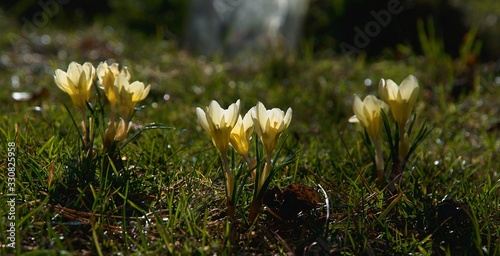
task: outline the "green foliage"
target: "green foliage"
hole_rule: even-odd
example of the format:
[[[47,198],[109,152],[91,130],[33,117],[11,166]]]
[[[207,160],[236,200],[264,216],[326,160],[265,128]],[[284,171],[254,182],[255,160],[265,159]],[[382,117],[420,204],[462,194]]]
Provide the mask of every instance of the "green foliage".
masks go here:
[[[432,80],[437,81],[441,83],[449,83],[453,78],[452,63],[452,59],[449,54],[445,51],[443,39],[436,32],[434,23],[433,19],[429,18],[425,24],[423,20],[418,20],[417,26],[418,30],[419,41],[422,49],[423,54],[426,58],[428,66],[427,70],[432,78]]]
[[[63,59],[55,55],[45,55],[30,62],[15,57],[16,65],[0,72],[0,83],[9,85],[13,75],[18,75],[22,88],[7,87],[0,94],[5,103],[0,108],[0,132],[4,142],[15,141],[17,150],[17,203],[18,225],[17,252],[55,254],[59,252],[103,254],[251,254],[320,253],[352,255],[369,254],[454,254],[463,251],[469,255],[497,255],[500,251],[499,192],[498,155],[499,149],[498,109],[500,90],[494,81],[495,73],[489,65],[481,63],[480,76],[482,86],[459,101],[451,101],[433,77],[429,77],[414,59],[348,63],[340,56],[324,59],[295,60],[282,65],[263,61],[250,65],[219,61],[190,55],[162,42],[131,37],[124,33],[111,34],[109,39],[125,44],[125,51],[117,55],[117,61],[131,67],[137,80],[148,80],[153,89],[133,118],[139,124],[156,123],[175,128],[170,130],[155,129],[142,132],[122,148],[123,170],[113,169],[113,176],[122,177],[114,187],[105,182],[79,186],[68,182],[79,166],[74,153],[82,150],[78,143],[81,137],[64,106],[72,103],[54,84],[51,67],[65,67],[70,60],[84,60],[88,50],[76,46],[82,33],[66,33],[64,37],[72,39],[50,46],[66,50],[68,56]],[[268,106],[292,107],[294,114],[281,150],[282,157],[295,154],[294,161],[276,169],[270,188],[277,207],[291,205],[289,185],[295,183],[306,184],[315,191],[318,183],[326,193],[319,193],[319,203],[286,220],[284,212],[263,210],[258,224],[248,230],[244,225],[232,230],[225,214],[224,174],[219,165],[217,152],[196,119],[195,108],[215,99],[226,104],[239,99],[244,110],[261,100]],[[399,190],[391,191],[378,187],[372,170],[371,157],[359,136],[357,126],[346,122],[352,114],[352,94],[360,91],[375,92],[376,88],[364,86],[366,77],[377,82],[382,76],[400,80],[412,72],[422,83],[421,99],[415,111],[419,118],[414,118],[412,135],[429,134],[413,151],[410,168],[402,176]],[[251,181],[239,187],[237,218],[244,220],[253,193]],[[42,86],[49,90],[49,96],[21,102],[11,100],[11,93],[18,90],[30,92]],[[0,214],[6,214],[6,199],[0,199]],[[0,175],[0,191],[6,191],[5,175]],[[279,77],[269,73],[270,65],[279,70]],[[97,27],[85,32],[101,34],[102,28]],[[5,143],[0,149],[1,160],[6,154]],[[61,32],[46,30],[53,39]],[[7,254],[13,251],[2,247],[0,253]],[[435,129],[416,131],[424,125]],[[38,56],[31,50],[22,56]],[[6,230],[6,222],[1,221],[0,229]],[[5,241],[5,232],[1,232],[0,241]]]

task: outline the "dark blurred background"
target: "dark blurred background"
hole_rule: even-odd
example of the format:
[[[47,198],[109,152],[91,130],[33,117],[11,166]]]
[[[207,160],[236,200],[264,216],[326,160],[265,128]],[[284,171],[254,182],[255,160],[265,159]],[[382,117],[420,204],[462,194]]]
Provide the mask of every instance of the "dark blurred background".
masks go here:
[[[416,53],[421,52],[417,26],[418,20],[433,22],[436,34],[442,38],[446,52],[451,56],[456,56],[467,32],[477,28],[477,37],[483,44],[480,59],[485,60],[497,60],[500,56],[500,48],[498,44],[500,40],[500,1],[480,0],[476,1],[454,0],[394,0],[390,1],[374,0],[260,0],[157,0],[145,1],[127,0],[89,1],[63,0],[8,0],[0,2],[0,7],[5,15],[14,18],[21,27],[30,22],[45,22],[44,18],[50,17],[50,26],[69,30],[98,23],[130,29],[147,37],[178,42],[180,46],[193,52],[203,54],[220,54],[233,55],[246,47],[257,50],[263,46],[280,45],[298,51],[309,51],[318,56],[328,56],[343,53],[342,42],[356,47],[361,52],[366,52],[369,57],[376,58],[387,55],[398,56],[398,45],[409,47]],[[379,30],[372,26],[372,36],[368,36],[369,43],[357,46],[355,41],[358,31],[365,32],[366,25],[376,20],[373,14],[390,9],[389,5],[397,6],[403,11],[390,15],[390,22],[384,26],[379,23]],[[259,37],[263,33],[267,37]]]

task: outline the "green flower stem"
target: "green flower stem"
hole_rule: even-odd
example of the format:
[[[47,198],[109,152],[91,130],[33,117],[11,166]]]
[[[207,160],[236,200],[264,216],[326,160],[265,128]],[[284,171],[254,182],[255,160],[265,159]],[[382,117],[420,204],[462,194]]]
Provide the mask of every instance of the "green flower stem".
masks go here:
[[[251,203],[249,211],[248,220],[250,224],[253,224],[259,215],[261,211],[263,202],[263,197],[261,198],[254,197]]]
[[[81,122],[83,135],[84,150],[87,151],[89,146],[89,129],[87,129],[87,117],[85,109],[81,109],[82,119],[82,124]]]
[[[381,147],[378,138],[374,138],[376,139],[372,139],[374,145],[375,155],[375,160],[377,175],[377,179],[379,184],[382,184],[384,180],[384,161]]]
[[[404,160],[408,152],[408,146],[406,141],[405,140],[405,136],[406,130],[404,125],[403,125],[399,127],[399,160],[402,161]]]
[[[116,109],[115,104],[111,104],[110,113],[110,125],[115,125],[116,113]]]
[[[264,166],[263,173],[262,171],[260,178],[259,176],[257,195],[259,195],[260,194],[262,189],[266,189],[267,188],[263,188],[263,186],[269,176],[271,167],[271,156],[270,154],[266,156],[266,162]]]
[[[266,189],[268,188],[263,186],[266,182],[266,181],[269,176],[271,169],[271,155],[270,154],[266,155],[266,162],[264,166],[263,170],[261,174],[256,182],[258,182],[257,187],[257,191],[254,192],[254,196],[251,204],[248,217],[249,223],[253,223],[259,215],[262,209],[263,199],[264,193],[261,193],[261,190]]]
[[[247,155],[245,155],[243,156],[245,161],[246,161],[248,167],[248,171],[249,170],[255,169],[254,168],[256,164],[254,160],[250,159],[251,158]]]
[[[110,103],[110,117],[111,121],[115,121],[116,115],[116,103]]]
[[[227,152],[221,152],[221,156],[223,168],[225,173],[226,181],[226,192],[227,200],[226,204],[227,206],[227,213],[229,217],[232,221],[236,220],[235,207],[233,199],[234,183],[234,176],[231,172],[229,166],[229,161],[227,156]]]

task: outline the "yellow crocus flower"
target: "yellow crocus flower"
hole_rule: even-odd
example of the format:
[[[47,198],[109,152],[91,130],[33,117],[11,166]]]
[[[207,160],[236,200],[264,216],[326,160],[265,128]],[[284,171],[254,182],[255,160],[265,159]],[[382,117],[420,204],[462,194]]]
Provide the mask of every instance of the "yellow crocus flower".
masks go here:
[[[200,108],[196,108],[197,117],[200,124],[210,135],[213,143],[221,153],[222,166],[225,173],[226,181],[226,194],[228,198],[227,204],[228,206],[228,214],[231,219],[235,219],[235,210],[233,198],[234,194],[235,182],[233,173],[230,171],[227,153],[231,132],[235,126],[239,116],[240,106],[240,100],[232,104],[226,109],[221,108],[217,101],[213,100],[206,109],[206,112]]]
[[[365,128],[367,132],[371,139],[375,139],[379,137],[381,130],[383,121],[381,111],[388,113],[389,107],[386,103],[372,95],[366,96],[363,101],[356,95],[354,96],[353,111],[355,115],[348,120],[351,122],[360,122]]]
[[[416,102],[418,95],[419,91],[419,87],[417,79],[412,75],[411,75],[404,79],[399,87],[395,82],[389,79],[387,80],[381,79],[379,86],[379,93],[382,99],[390,106],[392,114],[401,129],[403,129],[410,116],[412,110]]]
[[[101,62],[97,69],[97,75],[99,82],[100,86],[99,87],[104,90],[106,96],[111,105],[114,106],[116,103],[117,98],[116,94],[117,89],[115,86],[115,81],[119,74],[124,75],[129,82],[131,76],[129,71],[127,67],[124,67],[120,72],[118,63],[114,63],[109,65],[105,62]]]
[[[251,110],[247,112],[243,118],[239,115],[236,123],[230,134],[230,145],[241,155],[245,157],[248,155],[249,146],[249,142],[251,138],[254,128],[254,123],[252,117],[252,111],[256,111],[253,107]]]
[[[226,109],[222,109],[217,101],[213,100],[210,104],[206,109],[206,112],[200,108],[196,108],[197,117],[200,124],[210,135],[212,139],[213,144],[218,148],[222,155],[226,154],[229,143],[231,132],[235,126],[239,116],[240,100],[237,100],[237,102],[232,104]]]
[[[375,156],[375,161],[377,174],[379,183],[382,183],[384,179],[384,161],[380,145],[379,138],[382,128],[383,119],[382,116],[382,111],[388,114],[389,107],[386,103],[372,95],[366,96],[363,101],[355,94],[353,105],[353,111],[356,115],[349,119],[349,122],[360,122],[365,128],[368,135],[374,146]]]
[[[252,116],[256,125],[255,128],[256,132],[260,138],[265,148],[267,156],[270,156],[275,148],[277,144],[279,137],[286,128],[288,128],[292,118],[292,109],[289,107],[286,113],[282,110],[278,108],[275,108],[267,110],[262,102],[258,102],[253,112]]]
[[[125,122],[128,123],[136,105],[140,101],[144,99],[148,94],[150,90],[150,84],[146,88],[143,82],[136,81],[129,83],[127,75],[121,74],[116,77],[114,85],[116,89],[117,102],[119,106],[121,114]]]
[[[95,69],[91,63],[87,62],[82,65],[75,62],[71,62],[68,67],[67,72],[65,72],[59,69],[55,71],[54,79],[56,84],[60,89],[68,94],[71,98],[74,104],[83,112],[85,112],[86,106],[86,101],[88,101],[90,97],[90,90],[94,80],[95,76]]]

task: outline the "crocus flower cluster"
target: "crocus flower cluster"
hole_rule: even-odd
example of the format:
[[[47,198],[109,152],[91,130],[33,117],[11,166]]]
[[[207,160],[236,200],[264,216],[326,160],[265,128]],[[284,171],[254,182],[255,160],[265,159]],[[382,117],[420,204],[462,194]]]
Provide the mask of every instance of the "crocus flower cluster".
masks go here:
[[[250,141],[255,130],[265,150],[266,158],[266,162],[262,171],[259,170],[257,177],[254,175],[255,188],[254,195],[263,194],[259,192],[265,188],[264,185],[270,174],[271,158],[281,135],[290,124],[292,116],[292,111],[290,107],[285,114],[283,110],[276,108],[268,109],[260,102],[249,110],[243,117],[240,114],[240,100],[232,104],[226,109],[221,108],[217,101],[212,101],[206,109],[206,112],[200,108],[196,108],[197,117],[200,124],[208,133],[211,137],[213,143],[220,152],[226,179],[226,192],[228,208],[228,215],[234,220],[235,185],[236,183],[233,172],[230,170],[227,154],[229,145],[246,160],[249,170],[255,169],[255,161],[252,161],[249,156]]]
[[[90,91],[97,73],[99,87],[103,90],[111,106],[110,120],[104,136],[104,148],[111,148],[115,141],[123,141],[129,129],[129,123],[137,103],[145,98],[148,94],[150,89],[150,84],[145,88],[144,83],[137,81],[130,83],[131,75],[127,68],[123,68],[120,72],[117,62],[109,65],[105,62],[101,62],[96,70],[92,64],[87,62],[82,65],[71,61],[66,72],[59,69],[55,71],[54,79],[57,86],[71,97],[74,105],[78,107],[82,114],[82,128],[86,134],[86,138],[88,141],[88,131],[87,126],[91,127],[91,121],[87,124],[87,114],[86,116],[87,103],[90,99]],[[116,117],[118,110],[121,115],[120,120],[117,125]]]
[[[381,183],[384,179],[384,161],[380,141],[380,135],[382,130],[383,120],[382,112],[388,115],[389,109],[399,129],[399,158],[403,159],[407,157],[409,145],[409,137],[406,130],[406,124],[410,117],[412,111],[417,99],[419,88],[417,79],[411,74],[398,86],[394,81],[382,79],[379,84],[379,89],[380,99],[373,95],[366,96],[362,102],[356,94],[354,98],[353,111],[355,115],[348,120],[354,123],[360,122],[365,129],[374,147],[378,182]]]
[[[130,84],[131,75],[127,67],[124,67],[120,72],[118,63],[115,63],[109,65],[105,62],[101,62],[97,69],[97,74],[99,82],[99,87],[104,90],[106,96],[111,106],[110,117],[108,128],[105,133],[105,147],[116,141],[122,141],[125,139],[130,127],[130,120],[138,102],[146,98],[150,90],[150,85],[145,86],[143,82],[135,81]],[[116,117],[117,111],[118,109],[121,115],[119,123],[116,125]]]

